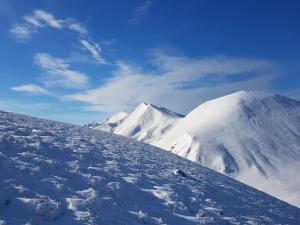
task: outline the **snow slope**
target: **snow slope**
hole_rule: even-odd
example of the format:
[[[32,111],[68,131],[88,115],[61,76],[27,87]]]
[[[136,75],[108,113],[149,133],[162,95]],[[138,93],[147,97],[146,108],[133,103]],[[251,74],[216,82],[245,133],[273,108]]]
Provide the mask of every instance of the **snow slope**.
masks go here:
[[[164,224],[174,225],[197,224],[300,224],[300,210],[297,208],[230,178],[163,150],[131,139],[87,128],[24,116],[0,111],[0,224],[103,224],[107,225]]]
[[[185,117],[168,120],[168,116],[159,123],[155,120],[151,121],[151,117],[147,118],[148,127],[154,130],[165,125],[168,127],[167,132],[151,133],[150,138],[146,135],[140,135],[147,133],[149,129],[144,127],[139,115],[132,114],[120,126],[116,128],[115,133],[145,141],[161,148],[225,174],[297,206],[300,208],[300,102],[281,96],[260,92],[248,92],[242,91],[204,103],[196,108]],[[132,129],[128,129],[128,127],[138,128],[138,135],[131,133]]]

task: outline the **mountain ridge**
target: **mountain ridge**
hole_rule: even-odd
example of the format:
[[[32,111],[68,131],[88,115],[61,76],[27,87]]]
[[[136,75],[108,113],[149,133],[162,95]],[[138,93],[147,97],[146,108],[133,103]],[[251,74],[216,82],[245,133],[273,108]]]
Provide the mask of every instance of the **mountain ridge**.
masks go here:
[[[147,138],[143,139],[137,136],[119,130],[118,134],[146,142],[159,147],[225,174],[245,183],[296,205],[300,207],[299,193],[294,187],[300,187],[300,176],[294,171],[300,171],[300,102],[285,97],[264,92],[250,91],[241,91],[206,102],[197,107],[185,116],[177,119],[175,123],[171,122],[170,129],[156,137]],[[130,123],[136,122],[134,126],[140,125],[133,115]],[[138,132],[142,133],[143,129]]]

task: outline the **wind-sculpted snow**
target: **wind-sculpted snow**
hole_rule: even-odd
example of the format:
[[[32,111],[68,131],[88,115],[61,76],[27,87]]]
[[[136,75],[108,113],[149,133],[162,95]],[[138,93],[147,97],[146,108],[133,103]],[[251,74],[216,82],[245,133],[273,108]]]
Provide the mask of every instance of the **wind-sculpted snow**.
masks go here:
[[[99,224],[112,225],[157,224],[181,225],[190,224],[300,224],[300,210],[266,194],[192,162],[146,144],[123,137],[91,129],[4,112],[0,112],[0,224],[65,224]]]

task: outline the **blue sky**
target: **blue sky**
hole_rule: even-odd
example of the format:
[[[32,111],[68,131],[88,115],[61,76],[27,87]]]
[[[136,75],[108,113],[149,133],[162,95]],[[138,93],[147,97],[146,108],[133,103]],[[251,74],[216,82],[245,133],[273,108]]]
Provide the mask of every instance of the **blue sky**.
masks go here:
[[[34,1],[0,0],[0,39],[1,47],[0,56],[1,60],[0,73],[0,109],[62,121],[80,124],[102,119],[115,112],[131,109],[143,101],[166,107],[181,113],[186,113],[204,101],[240,90],[261,90],[285,95],[300,100],[300,66],[299,62],[300,48],[300,5],[299,1],[256,1],[252,0],[238,1],[191,0],[185,1],[170,0],[94,1],[60,1],[56,0]]]

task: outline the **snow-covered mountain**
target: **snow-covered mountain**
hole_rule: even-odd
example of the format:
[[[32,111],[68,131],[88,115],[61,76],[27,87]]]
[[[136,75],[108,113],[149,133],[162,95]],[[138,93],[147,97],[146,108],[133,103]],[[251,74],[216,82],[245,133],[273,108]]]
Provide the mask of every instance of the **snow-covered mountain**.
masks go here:
[[[0,224],[10,224],[14,225],[25,224],[104,224],[108,225],[163,224],[182,225],[197,224],[300,224],[300,209],[297,208],[230,178],[153,146],[124,137],[83,127],[71,125],[14,114],[0,111]]]
[[[114,133],[125,136],[131,137],[138,140],[143,141],[150,143],[156,143],[174,127],[179,119],[183,117],[182,115],[173,112],[169,110],[164,108],[160,108],[156,106],[142,102],[127,118],[124,122],[119,125],[115,130]]]
[[[295,205],[300,208],[300,102],[281,96],[260,92],[248,92],[242,91],[203,103],[183,118],[160,123],[148,121],[154,131],[158,123],[160,127],[167,123],[168,129],[165,133],[152,134],[151,138],[141,138],[129,132],[124,132],[124,127],[138,127],[140,135],[144,133],[143,126],[140,126],[140,120],[132,114],[120,126],[116,128],[115,133],[134,138],[144,141],[206,166],[219,172],[224,173],[236,179]]]
[[[114,115],[112,117],[101,123],[87,125],[88,127],[104,131],[112,132],[121,135],[131,137],[137,140],[143,141],[152,144],[157,142],[172,129],[183,116],[183,115],[173,112],[165,108],[158,107],[154,105],[142,102],[137,108],[130,113],[126,113],[122,112]]]

